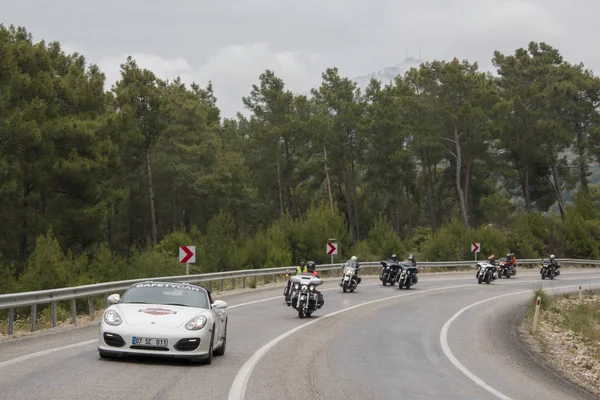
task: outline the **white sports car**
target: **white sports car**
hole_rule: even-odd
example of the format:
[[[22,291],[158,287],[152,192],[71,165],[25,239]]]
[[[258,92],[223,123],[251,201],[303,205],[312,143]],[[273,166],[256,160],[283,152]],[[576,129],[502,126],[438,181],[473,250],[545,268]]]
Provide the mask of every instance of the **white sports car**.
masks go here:
[[[210,293],[203,287],[185,283],[148,281],[131,285],[121,297],[117,293],[108,297],[108,301],[111,305],[105,310],[100,326],[100,333],[98,350],[100,357],[116,357],[128,354],[187,358],[196,361],[201,360],[208,364],[212,363],[213,354],[219,356],[225,355],[228,317],[226,310],[227,304],[221,300],[212,301]]]

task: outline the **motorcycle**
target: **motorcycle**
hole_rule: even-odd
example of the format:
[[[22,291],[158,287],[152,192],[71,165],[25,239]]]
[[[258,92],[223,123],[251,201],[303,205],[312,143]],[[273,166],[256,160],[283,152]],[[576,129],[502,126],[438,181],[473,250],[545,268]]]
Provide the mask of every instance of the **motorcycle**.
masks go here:
[[[496,270],[496,266],[487,262],[481,262],[476,264],[478,268],[476,274],[477,279],[479,284],[485,281],[488,285],[492,281],[498,279],[498,273]]]
[[[506,261],[506,258],[502,258],[499,260],[498,271],[498,278],[505,276],[507,279],[514,275],[514,268],[511,263],[512,262]]]
[[[382,267],[382,271],[379,278],[382,282],[383,286],[386,286],[387,284],[394,285],[397,281],[398,276],[398,272],[400,267],[396,262],[392,261],[381,261]]]
[[[293,285],[293,289],[291,295],[291,304],[294,309],[298,311],[299,318],[310,317],[311,314],[318,309],[318,294],[314,292],[315,288],[323,283],[323,280],[315,276],[302,274],[293,276],[290,279]]]
[[[401,271],[397,280],[400,290],[403,286],[407,289],[418,282],[418,278],[416,275],[418,271],[418,266],[413,266],[411,262],[404,262],[400,265]]]
[[[340,281],[339,286],[343,288],[343,292],[345,293],[348,291],[353,292],[357,287],[361,280],[359,277],[355,277],[355,274],[358,268],[355,260],[349,260],[343,267],[343,276]]]
[[[554,279],[554,277],[560,275],[560,270],[556,269],[555,265],[549,260],[542,260],[542,267],[540,271],[541,277],[543,281],[547,277],[550,279]]]

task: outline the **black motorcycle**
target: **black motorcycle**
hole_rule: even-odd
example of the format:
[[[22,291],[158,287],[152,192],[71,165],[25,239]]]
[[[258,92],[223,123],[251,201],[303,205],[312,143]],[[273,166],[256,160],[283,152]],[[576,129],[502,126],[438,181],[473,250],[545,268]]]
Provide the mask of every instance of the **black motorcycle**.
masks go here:
[[[418,273],[418,268],[409,261],[405,261],[400,266],[400,272],[398,275],[397,281],[400,289],[404,286],[407,289],[418,282],[417,271]]]
[[[543,281],[547,278],[552,279],[556,276],[560,275],[560,270],[556,269],[556,264],[553,263],[549,260],[542,260],[542,267],[540,271],[541,277]]]
[[[397,281],[399,274],[400,267],[397,262],[392,260],[387,261],[381,261],[382,267],[382,271],[379,278],[382,282],[383,286],[386,286],[387,284],[394,285]]]

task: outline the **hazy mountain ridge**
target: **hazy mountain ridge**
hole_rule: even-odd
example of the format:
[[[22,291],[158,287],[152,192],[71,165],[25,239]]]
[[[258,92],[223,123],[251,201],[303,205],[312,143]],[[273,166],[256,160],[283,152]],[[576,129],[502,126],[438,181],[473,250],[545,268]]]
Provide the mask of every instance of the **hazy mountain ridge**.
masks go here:
[[[390,66],[376,72],[351,79],[356,82],[363,91],[368,85],[373,77],[374,78],[380,81],[385,85],[391,81],[399,75],[402,75],[413,67],[418,68],[420,64],[428,60],[417,59],[412,57],[407,57],[404,61],[393,66]]]

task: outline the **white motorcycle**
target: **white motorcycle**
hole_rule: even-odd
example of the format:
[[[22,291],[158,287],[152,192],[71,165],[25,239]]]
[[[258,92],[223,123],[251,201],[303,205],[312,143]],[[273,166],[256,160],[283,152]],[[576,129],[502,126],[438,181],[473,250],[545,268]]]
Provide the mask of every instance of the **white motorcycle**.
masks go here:
[[[496,266],[487,262],[479,262],[477,265],[476,279],[477,278],[479,284],[485,282],[488,284],[497,279],[498,279],[498,274]]]
[[[343,267],[343,275],[340,281],[339,286],[343,288],[343,292],[345,293],[348,291],[353,292],[357,287],[360,282],[360,278],[355,277],[355,274],[358,268],[356,260],[349,260]]]

